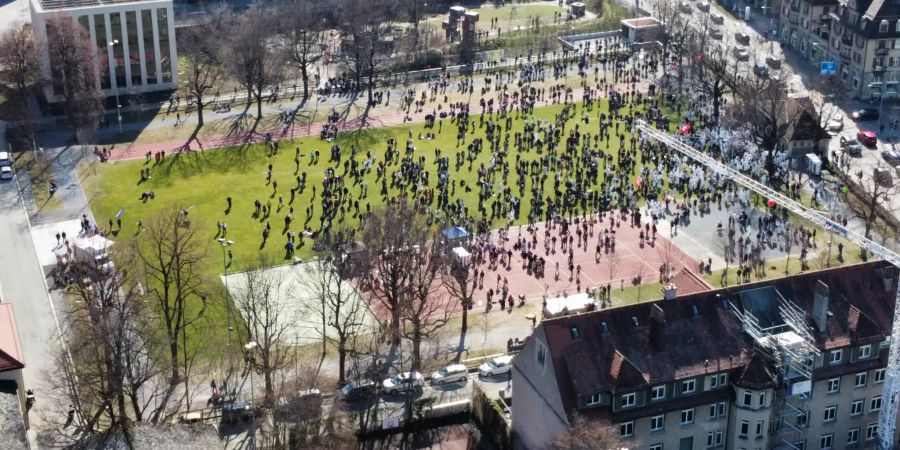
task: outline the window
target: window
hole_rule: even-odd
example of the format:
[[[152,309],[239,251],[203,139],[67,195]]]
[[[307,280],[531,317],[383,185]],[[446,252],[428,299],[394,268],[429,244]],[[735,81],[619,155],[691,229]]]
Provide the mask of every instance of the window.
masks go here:
[[[709,408],[709,419],[712,420],[716,419],[718,417],[724,416],[725,412],[725,402],[721,402],[716,404],[711,404]]]
[[[876,423],[872,423],[867,426],[866,433],[866,440],[873,440],[877,438],[877,434],[878,424]]]
[[[864,401],[861,399],[859,400],[854,400],[851,404],[851,410],[850,412],[851,416],[855,416],[859,415],[863,413],[863,405]]]
[[[842,350],[840,349],[836,349],[838,350],[833,350],[830,354],[830,361],[829,359],[830,364],[837,364],[841,362],[842,356]]]
[[[858,443],[859,439],[860,432],[860,428],[856,427],[849,430],[848,431],[847,444],[853,444]]]
[[[897,20],[895,24],[895,32],[900,32],[900,20]]]
[[[602,334],[608,334],[609,330],[608,323],[605,321],[601,321],[600,325],[601,327]]]
[[[707,436],[707,448],[713,448],[718,447],[723,445],[724,437],[724,431],[719,430],[714,432],[709,432]]]
[[[757,437],[761,437],[763,434],[763,421],[757,421],[756,426],[756,435]]]
[[[664,429],[664,415],[659,415],[651,417],[650,426],[651,431],[659,431]]]
[[[574,325],[570,327],[570,334],[572,339],[574,340],[578,340],[581,338],[580,333],[578,327]]]
[[[718,375],[719,379],[718,383],[720,387],[726,387],[728,378],[727,373],[722,373]]]
[[[871,398],[870,403],[870,412],[879,411],[881,407],[882,401],[882,397],[880,396],[875,396]]]
[[[546,354],[547,348],[539,341],[537,341],[537,345],[535,346],[536,352],[536,360],[539,366],[543,368],[545,367],[546,359]]]
[[[739,436],[740,437],[746,438],[749,434],[749,422],[745,420],[743,420],[740,425]]]
[[[636,394],[634,393],[628,393],[630,394],[626,394],[622,395],[621,400],[621,406],[622,408],[626,408],[634,406],[636,402]]]
[[[798,427],[802,427],[807,425],[808,421],[808,413],[801,413],[796,416],[796,424]]]
[[[688,393],[692,393],[695,391],[696,385],[695,380],[688,380],[682,382],[682,393],[686,394]]]
[[[653,444],[649,446],[649,450],[663,450],[663,444],[659,443],[655,444]]]
[[[765,399],[766,395],[765,392],[761,392],[759,395],[759,406],[762,407],[765,405]]]
[[[620,424],[620,437],[629,437],[633,436],[634,432],[634,423],[635,422],[631,421]]]
[[[889,24],[887,20],[882,20],[879,24],[879,32],[882,33],[886,33],[888,30]]]
[[[666,389],[665,385],[661,385],[659,386],[655,386],[652,388],[651,395],[651,400],[660,400],[665,398],[665,393]]]
[[[752,394],[749,392],[745,392],[743,398],[743,406],[750,406],[752,402]]]
[[[590,406],[595,405],[600,403],[601,395],[599,394],[593,394],[591,395],[590,395],[587,401],[587,405]]]
[[[719,431],[716,431],[715,440],[715,444],[718,448],[718,446],[722,446],[724,443],[724,431],[722,430],[717,430]]]
[[[798,450],[805,450],[806,448],[806,441],[804,440],[798,440],[793,442],[794,447]]]
[[[827,381],[827,388],[826,393],[831,394],[839,392],[840,386],[840,378],[833,378],[828,380]]]
[[[833,440],[833,434],[826,434],[821,436],[820,441],[820,449],[830,449],[832,448]]]
[[[708,386],[710,389],[717,388],[718,386],[718,379],[717,375],[713,375],[709,377],[708,378]]]
[[[862,373],[857,373],[855,376],[854,387],[856,388],[863,387],[866,385],[867,379],[867,372],[860,372]]]
[[[682,410],[681,415],[681,424],[684,425],[692,424],[694,421],[694,408],[690,409]]]
[[[874,374],[874,383],[878,384],[883,383],[885,376],[885,369],[877,369]]]
[[[716,405],[717,409],[717,414],[720,418],[721,417],[725,416],[726,413],[725,402],[721,402]]]
[[[835,420],[836,416],[836,410],[837,406],[835,405],[831,405],[833,406],[826,407],[824,411],[824,416],[823,421],[826,422],[830,422]]]

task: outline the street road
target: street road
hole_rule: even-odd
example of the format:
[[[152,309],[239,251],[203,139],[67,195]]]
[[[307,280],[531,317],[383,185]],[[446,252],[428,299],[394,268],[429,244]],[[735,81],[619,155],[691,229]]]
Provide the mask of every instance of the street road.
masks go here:
[[[28,220],[18,194],[15,180],[0,182],[0,242],[4,243],[0,264],[0,300],[13,305],[25,359],[24,381],[26,385],[19,389],[34,389],[36,401],[29,414],[31,430],[41,422],[42,417],[57,413],[65,406],[54,405],[51,401],[50,377],[55,366],[52,356],[57,342],[57,329],[54,312],[47,292],[43,274],[39,264],[30,233]],[[32,432],[29,441],[34,442]]]

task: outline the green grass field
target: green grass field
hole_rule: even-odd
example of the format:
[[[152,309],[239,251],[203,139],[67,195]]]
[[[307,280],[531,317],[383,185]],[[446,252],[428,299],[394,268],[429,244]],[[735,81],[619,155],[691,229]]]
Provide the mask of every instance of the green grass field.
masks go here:
[[[548,4],[510,5],[498,6],[491,4],[486,4],[476,10],[480,13],[479,22],[483,24],[488,23],[493,19],[497,18],[500,22],[511,21],[524,20],[535,17],[548,17],[552,18],[556,12],[565,14],[567,10],[554,4]]]
[[[228,270],[236,270],[260,253],[266,253],[277,259],[285,258],[284,218],[289,212],[290,189],[295,186],[295,148],[300,148],[301,158],[300,171],[308,174],[307,189],[293,200],[294,218],[291,228],[296,233],[304,227],[307,206],[315,209],[309,227],[318,230],[321,211],[321,192],[325,169],[333,166],[340,175],[344,167],[328,163],[331,144],[314,137],[282,142],[280,153],[270,157],[260,145],[178,155],[167,155],[164,163],[157,166],[136,160],[94,166],[84,174],[84,187],[97,221],[102,226],[121,209],[125,211],[117,240],[127,242],[137,230],[136,221],[147,219],[173,203],[189,208],[192,222],[202,224],[212,244],[217,231],[216,221],[228,223],[227,238],[234,241],[234,265]],[[402,148],[411,131],[417,156],[425,156],[427,169],[435,175],[435,148],[451,159],[451,179],[457,179],[456,197],[461,198],[474,214],[477,203],[477,188],[465,193],[458,183],[475,184],[479,166],[488,164],[491,157],[487,149],[481,151],[471,170],[467,164],[455,171],[456,134],[454,125],[445,119],[442,132],[433,140],[417,140],[418,135],[427,131],[422,124],[344,133],[337,141],[344,149],[344,162],[348,159],[351,145],[361,149],[356,157],[359,162],[365,159],[366,150],[376,150],[379,161],[384,161],[387,138],[394,137]],[[268,220],[273,230],[266,245],[262,245],[262,232],[266,219],[252,217],[255,199],[272,204],[272,213]],[[359,203],[362,212],[366,202],[375,210],[385,202],[380,194],[380,184],[373,171],[364,178],[369,186],[369,196]],[[222,258],[217,248],[210,254],[209,275],[222,272]],[[537,108],[537,119],[552,119],[563,107],[559,105]],[[530,208],[530,181],[525,190],[527,197],[522,199],[521,221],[526,221]],[[273,179],[279,183],[277,193],[266,181],[267,165],[273,165]],[[304,246],[297,250],[297,255],[306,258],[312,255],[312,243],[307,239]],[[317,165],[311,166],[307,155],[310,149],[318,150],[321,156]],[[139,172],[142,167],[151,167],[151,179],[141,184]],[[359,223],[354,212],[348,211],[343,219],[348,226]],[[144,191],[155,191],[156,198],[143,203],[139,197]],[[475,137],[485,137],[485,128],[478,128],[467,139],[467,144]],[[522,131],[525,119],[516,119],[512,131]],[[519,155],[526,160],[538,159],[539,155],[535,151]],[[233,209],[226,214],[227,196],[233,197]],[[360,187],[348,186],[354,197],[358,197]],[[595,131],[597,113],[595,109],[590,130]],[[511,164],[517,153],[510,141]],[[552,177],[548,177],[544,188],[552,190]],[[283,197],[285,207],[277,209],[279,195]],[[610,139],[613,155],[619,140]],[[400,166],[390,165],[387,173],[395,171]],[[517,176],[511,172],[508,182],[513,183]],[[312,198],[312,186],[316,186],[316,199]],[[601,107],[605,112],[608,106],[604,102]],[[389,188],[389,196],[397,193]],[[431,186],[437,180],[432,175]]]

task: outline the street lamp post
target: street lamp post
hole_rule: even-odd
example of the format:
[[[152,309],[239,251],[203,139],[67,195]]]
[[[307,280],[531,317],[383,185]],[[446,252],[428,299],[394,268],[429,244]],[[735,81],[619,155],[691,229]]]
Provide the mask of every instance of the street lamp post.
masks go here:
[[[122,132],[122,123],[121,106],[119,98],[118,89],[119,88],[118,83],[117,77],[114,77],[116,85],[115,89],[116,105],[117,110],[118,132],[120,135]],[[119,44],[119,40],[115,39],[113,41],[108,43],[108,47],[114,50],[115,45]]]
[[[222,250],[224,275],[226,312],[228,338],[227,343],[229,358],[229,371],[226,380],[229,379],[234,370],[233,359],[233,352],[231,348],[232,336],[231,308],[231,304],[229,294],[227,273],[228,266],[228,262],[226,258],[226,249],[234,244],[234,241],[221,238],[216,239],[219,243]]]

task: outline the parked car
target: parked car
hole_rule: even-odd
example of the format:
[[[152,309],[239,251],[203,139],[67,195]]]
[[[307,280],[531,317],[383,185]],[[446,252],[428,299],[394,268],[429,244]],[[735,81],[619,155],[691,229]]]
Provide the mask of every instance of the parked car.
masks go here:
[[[715,13],[711,13],[710,15],[710,19],[713,23],[718,24],[720,25],[724,23],[724,18],[721,14]]]
[[[858,121],[862,121],[877,120],[879,117],[879,110],[875,108],[863,108],[853,112],[851,116],[853,120]]]
[[[347,382],[340,390],[340,394],[345,401],[355,401],[372,398],[377,395],[378,385],[374,382],[370,380]]]
[[[745,33],[736,33],[735,36],[735,40],[739,45],[748,46],[750,45],[750,41],[751,39],[749,35]]]
[[[0,179],[7,180],[11,180],[14,176],[14,172],[11,166],[0,166]]]
[[[12,165],[11,157],[9,152],[0,152],[0,166],[8,166]]]
[[[680,3],[679,8],[682,13],[684,13],[689,14],[691,11],[691,7],[689,3],[684,1]]]
[[[847,136],[840,136],[840,146],[843,151],[853,156],[860,156],[862,153],[862,145],[855,138]]]
[[[733,54],[737,61],[748,61],[749,59],[749,54],[747,50],[742,48],[734,48],[733,50]]]
[[[772,56],[770,56],[766,58],[766,64],[770,67],[775,70],[777,70],[781,69],[781,60]]]
[[[509,373],[511,369],[511,364],[513,359],[513,355],[505,355],[503,356],[496,357],[489,361],[479,366],[479,375],[485,377],[490,377],[499,375]]]
[[[859,130],[856,137],[858,141],[864,145],[869,146],[875,146],[877,142],[877,136],[875,132],[870,130]]]
[[[842,130],[844,125],[843,118],[842,114],[835,114],[827,124],[826,127],[828,131],[834,132],[838,132]]]
[[[881,152],[882,157],[889,165],[896,166],[900,165],[900,152],[894,149],[889,149]]]
[[[243,421],[248,421],[260,415],[262,411],[259,407],[246,402],[237,401],[223,404],[221,414],[221,419],[224,424],[234,424]]]
[[[698,7],[700,10],[704,12],[708,12],[710,9],[710,4],[708,1],[704,1],[700,3]]]
[[[435,371],[431,376],[431,383],[434,385],[439,385],[448,383],[465,382],[468,377],[468,370],[466,366],[462,364],[452,364]]]
[[[424,379],[421,373],[413,371],[415,372],[405,372],[394,376],[383,381],[383,391],[390,395],[395,395],[412,391],[421,391],[424,385]]]
[[[724,36],[723,32],[719,29],[717,28],[713,28],[709,30],[709,34],[710,38],[717,40],[722,40]]]
[[[769,69],[767,65],[763,63],[756,63],[754,66],[753,70],[756,75],[763,78],[768,77],[769,73]]]

